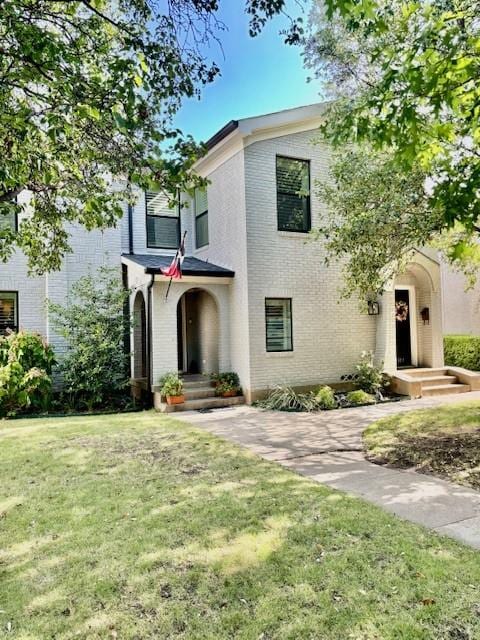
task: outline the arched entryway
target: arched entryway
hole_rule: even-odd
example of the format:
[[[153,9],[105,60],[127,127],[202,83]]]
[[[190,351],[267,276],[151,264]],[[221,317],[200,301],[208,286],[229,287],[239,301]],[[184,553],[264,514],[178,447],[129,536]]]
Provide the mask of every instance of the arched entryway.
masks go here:
[[[433,299],[434,289],[432,278],[423,265],[412,262],[407,267],[404,272],[395,278],[394,289],[396,364],[397,369],[419,366],[432,366],[434,358],[432,333],[438,311]]]
[[[147,377],[147,349],[146,310],[145,299],[142,292],[138,292],[135,296],[133,308],[133,379],[143,379]]]
[[[178,371],[189,374],[217,372],[219,368],[219,318],[217,302],[211,294],[202,288],[193,288],[184,293],[177,304]]]

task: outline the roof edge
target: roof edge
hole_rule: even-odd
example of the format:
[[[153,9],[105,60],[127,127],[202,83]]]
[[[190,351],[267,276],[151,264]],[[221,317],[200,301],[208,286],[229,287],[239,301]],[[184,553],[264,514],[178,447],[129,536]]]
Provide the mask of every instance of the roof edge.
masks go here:
[[[205,146],[209,151],[214,148],[214,147],[231,133],[237,129],[239,124],[239,120],[231,120],[206,141]]]

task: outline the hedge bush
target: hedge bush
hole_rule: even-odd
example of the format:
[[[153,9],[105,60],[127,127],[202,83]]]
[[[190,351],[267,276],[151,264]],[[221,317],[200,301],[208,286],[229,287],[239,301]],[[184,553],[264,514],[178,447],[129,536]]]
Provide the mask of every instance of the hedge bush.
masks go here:
[[[446,365],[456,366],[476,371],[480,371],[480,337],[468,335],[449,335],[444,337],[444,357]]]
[[[4,336],[0,336],[0,417],[12,416],[19,412],[29,409],[45,411],[49,404],[51,388],[51,374],[55,359],[52,350],[40,335],[23,331],[17,333],[11,332]]]
[[[68,346],[68,351],[60,366],[63,379],[64,399],[70,408],[92,410],[96,408],[114,407],[126,400],[129,378],[128,372],[129,354],[125,354],[124,343],[125,334],[129,329],[124,317],[124,305],[130,293],[124,289],[117,268],[101,267],[96,273],[82,277],[72,285],[67,305],[49,303],[49,309],[53,324]]]

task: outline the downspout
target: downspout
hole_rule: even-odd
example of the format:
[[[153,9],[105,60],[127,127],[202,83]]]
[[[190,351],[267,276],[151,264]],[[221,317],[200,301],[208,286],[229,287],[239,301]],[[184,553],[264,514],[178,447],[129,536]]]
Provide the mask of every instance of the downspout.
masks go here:
[[[152,385],[153,374],[152,357],[152,324],[152,288],[154,283],[155,275],[151,273],[151,279],[147,287],[147,295],[148,317],[148,358],[147,381],[147,388],[151,394],[152,391],[151,389]]]
[[[129,253],[131,256],[134,252],[133,251],[133,207],[129,202],[127,211],[128,219],[128,235]]]

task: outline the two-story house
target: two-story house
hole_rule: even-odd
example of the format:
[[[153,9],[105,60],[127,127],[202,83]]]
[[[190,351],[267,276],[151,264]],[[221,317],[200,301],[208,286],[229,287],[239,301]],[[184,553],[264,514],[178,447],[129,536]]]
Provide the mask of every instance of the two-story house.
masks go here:
[[[362,351],[371,349],[390,374],[409,367],[432,368],[429,387],[444,386],[445,380],[433,380],[443,376],[442,269],[433,251],[419,250],[403,274],[399,274],[379,300],[370,301],[369,313],[362,313],[357,299],[339,300],[340,266],[325,267],[322,243],[308,239],[308,231],[320,223],[324,208],[316,195],[315,181],[328,175],[328,147],[314,139],[324,111],[321,104],[230,122],[208,141],[208,153],[196,164],[196,171],[208,180],[208,187],[187,198],[180,210],[169,209],[161,194],[140,194],[135,207],[127,207],[119,228],[102,233],[75,230],[73,251],[60,272],[33,279],[26,278],[24,258],[18,254],[0,269],[0,322],[40,331],[56,346],[62,347],[51,329],[44,307],[45,298],[63,300],[71,283],[86,271],[102,264],[122,264],[124,280],[131,290],[131,311],[135,319],[131,342],[133,384],[151,391],[163,373],[177,370],[185,374],[232,370],[238,372],[247,402],[262,397],[271,385],[285,383],[300,388],[349,380]],[[187,240],[182,280],[173,281],[167,296],[169,281],[160,271],[169,264],[185,230]],[[399,390],[410,393],[405,374],[400,374]],[[468,390],[451,376],[452,390]]]

